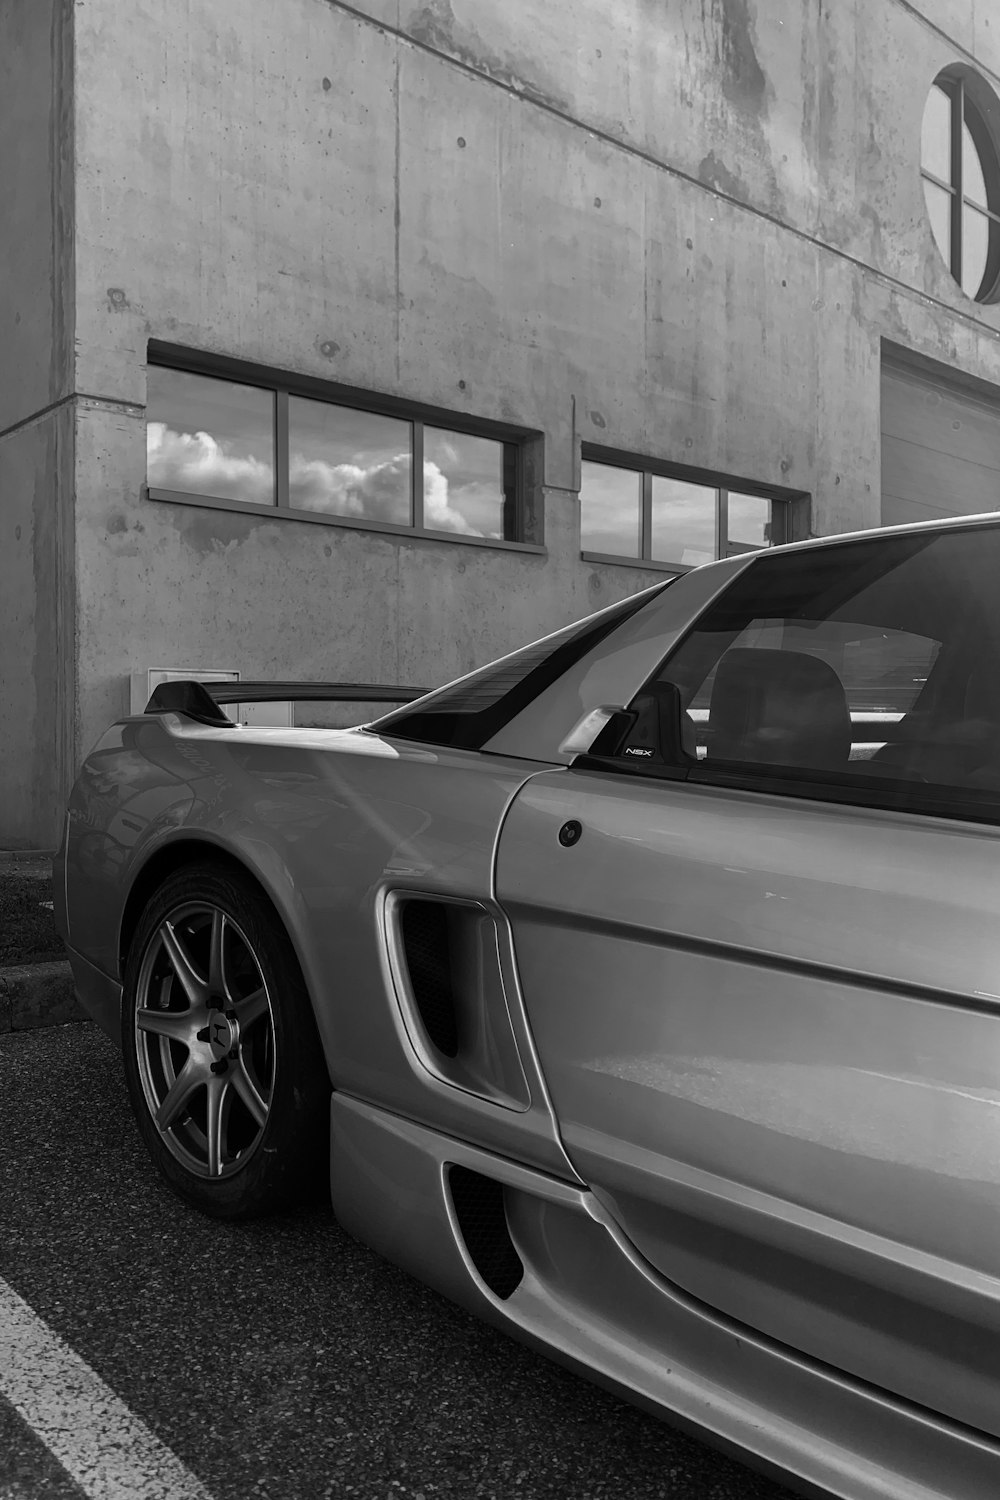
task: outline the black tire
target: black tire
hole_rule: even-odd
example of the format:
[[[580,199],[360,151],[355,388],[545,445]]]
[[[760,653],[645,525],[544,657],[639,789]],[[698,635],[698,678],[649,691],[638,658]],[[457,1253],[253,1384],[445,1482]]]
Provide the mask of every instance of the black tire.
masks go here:
[[[291,943],[272,906],[251,879],[234,869],[207,862],[190,865],[169,876],[148,902],[131,943],[125,968],[122,1005],[122,1049],[127,1088],[139,1131],[161,1176],[178,1195],[210,1216],[230,1220],[254,1217],[328,1193],[330,1082],[310,1002]]]

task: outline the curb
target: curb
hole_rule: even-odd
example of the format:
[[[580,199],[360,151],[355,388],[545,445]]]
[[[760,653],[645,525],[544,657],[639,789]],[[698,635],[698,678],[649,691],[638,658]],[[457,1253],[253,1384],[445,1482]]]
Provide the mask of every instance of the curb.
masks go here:
[[[76,999],[70,964],[64,960],[12,966],[0,969],[0,1033],[60,1025],[89,1019]]]

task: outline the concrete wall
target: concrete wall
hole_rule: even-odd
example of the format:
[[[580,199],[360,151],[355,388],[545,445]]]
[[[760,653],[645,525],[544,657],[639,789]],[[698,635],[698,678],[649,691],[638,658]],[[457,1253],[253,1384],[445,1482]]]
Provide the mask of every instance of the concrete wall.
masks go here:
[[[3,545],[0,549],[0,643],[3,710],[0,719],[0,847],[12,849],[53,849],[57,843],[63,807],[76,768],[75,719],[73,448],[73,413],[68,403],[0,439],[0,502],[3,508]]]
[[[576,330],[601,313],[587,338],[615,337],[622,299],[609,261],[602,309],[571,256],[598,189],[612,199],[614,162],[605,159],[597,186],[584,162],[562,208],[564,162],[579,134],[384,29],[319,0],[294,0],[278,14],[267,5],[178,5],[172,37],[164,37],[162,6],[138,4],[125,29],[111,0],[90,0],[78,11],[78,387],[107,397],[79,412],[78,537],[82,743],[125,706],[125,675],[145,665],[236,664],[246,675],[347,677],[435,684],[660,577],[637,568],[586,569],[578,557],[578,443],[567,355]],[[546,434],[546,557],[186,508],[142,500],[146,342],[152,336],[544,430]],[[518,200],[497,208],[498,170]],[[538,223],[550,197],[561,223]]]
[[[0,434],[69,394],[73,332],[72,297],[72,5],[69,0],[5,0],[0,9],[0,219]]]
[[[547,492],[549,557],[466,546],[137,499],[133,473],[144,457],[143,414],[109,409],[82,403],[77,426],[77,518],[80,597],[88,602],[80,617],[82,745],[90,744],[112,718],[128,711],[126,673],[146,666],[239,668],[245,677],[397,682],[431,687],[628,593],[646,580],[643,570],[629,570],[624,588],[572,562],[578,545],[572,506],[561,492]]]
[[[72,7],[68,0],[5,0],[0,9],[0,481],[0,812],[0,848],[52,847],[60,811],[74,766],[74,632],[71,379],[72,371]]]
[[[77,523],[81,744],[124,707],[127,672],[144,665],[238,666],[248,675],[336,675],[435,682],[653,580],[644,570],[582,563],[578,538],[579,443],[592,442],[813,495],[813,529],[827,533],[878,521],[880,344],[883,338],[1000,382],[1000,312],[965,300],[940,261],[926,219],[919,173],[920,119],[928,88],[942,66],[962,60],[1000,69],[1000,22],[972,0],[699,0],[497,4],[484,0],[196,0],[122,0],[80,0],[76,7],[77,353]],[[143,500],[145,360],[150,337],[537,429],[543,433],[547,556],[537,557]]]

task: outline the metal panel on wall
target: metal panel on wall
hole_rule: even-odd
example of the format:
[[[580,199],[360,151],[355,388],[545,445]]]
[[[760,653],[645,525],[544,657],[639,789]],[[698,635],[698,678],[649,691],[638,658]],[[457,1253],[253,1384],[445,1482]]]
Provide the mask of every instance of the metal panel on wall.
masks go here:
[[[916,370],[883,362],[881,388],[882,477],[882,524],[889,525],[1000,510],[1000,387],[995,400]]]

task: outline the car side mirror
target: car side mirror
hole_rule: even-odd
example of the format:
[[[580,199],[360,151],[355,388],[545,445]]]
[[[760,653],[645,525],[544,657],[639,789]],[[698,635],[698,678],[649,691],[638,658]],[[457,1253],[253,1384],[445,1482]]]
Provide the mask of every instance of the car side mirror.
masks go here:
[[[603,740],[610,734],[616,739],[622,736],[633,723],[635,716],[620,706],[602,705],[585,713],[559,746],[560,754],[574,756],[592,751],[598,740]]]
[[[621,765],[645,766],[661,775],[665,773],[684,774],[696,763],[696,757],[685,749],[683,732],[684,714],[680,692],[675,683],[657,682],[648,686],[635,696],[627,708],[604,708],[584,717],[562,745],[575,756],[571,764],[607,765],[609,761]],[[589,747],[584,748],[585,726],[597,730],[590,737]]]

